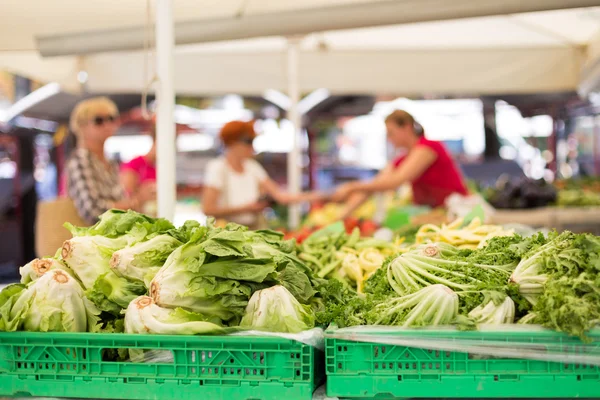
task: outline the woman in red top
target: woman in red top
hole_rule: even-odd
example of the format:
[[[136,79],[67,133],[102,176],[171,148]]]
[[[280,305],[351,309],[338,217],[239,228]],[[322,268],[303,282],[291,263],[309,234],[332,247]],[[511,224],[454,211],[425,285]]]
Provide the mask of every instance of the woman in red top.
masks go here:
[[[345,184],[339,187],[334,195],[334,200],[342,201],[348,199],[347,206],[344,214],[347,216],[366,200],[371,193],[393,190],[408,182],[412,184],[414,203],[421,205],[427,205],[433,207],[443,206],[445,200],[450,194],[455,193],[466,195],[468,191],[458,167],[446,149],[441,143],[425,139],[423,128],[408,111],[396,110],[386,118],[387,137],[394,147],[407,149],[408,153],[395,159],[370,182],[353,182]]]

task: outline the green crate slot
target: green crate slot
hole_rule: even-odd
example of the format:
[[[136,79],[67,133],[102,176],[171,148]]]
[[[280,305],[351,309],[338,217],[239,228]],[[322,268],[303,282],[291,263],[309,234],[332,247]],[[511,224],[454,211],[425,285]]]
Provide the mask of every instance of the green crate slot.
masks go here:
[[[342,340],[326,336],[326,353],[327,395],[332,397],[349,398],[383,398],[390,397],[415,398],[600,398],[600,366],[523,359],[510,359],[477,354]],[[482,342],[495,341],[528,343],[543,350],[550,346],[571,354],[583,354],[585,349],[579,339],[555,332],[539,330],[528,332],[500,332],[478,331],[468,332],[423,330],[418,333],[424,337],[433,337],[443,339],[468,339]],[[594,341],[592,347],[596,354],[600,353],[600,334],[596,331],[592,336]],[[397,331],[385,333],[399,336],[414,335],[414,332]]]
[[[314,390],[323,378],[323,353],[310,346],[292,340],[274,337],[238,336],[171,336],[114,334],[17,332],[13,333],[0,333],[0,396],[21,396],[52,397],[152,399],[196,399],[200,397],[229,399],[311,399]],[[110,361],[106,355],[119,349],[130,349],[154,356],[144,362],[124,362]]]

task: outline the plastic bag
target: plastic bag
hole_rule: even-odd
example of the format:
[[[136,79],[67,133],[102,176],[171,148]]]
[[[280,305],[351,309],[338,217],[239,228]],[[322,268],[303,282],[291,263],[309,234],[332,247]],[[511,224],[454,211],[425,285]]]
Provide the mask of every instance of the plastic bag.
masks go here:
[[[572,340],[566,341],[548,339],[532,340],[536,332],[549,332],[547,329],[533,325],[480,325],[479,332],[485,332],[506,333],[506,338],[512,333],[519,334],[509,340],[485,340],[469,337],[461,338],[459,333],[453,337],[432,334],[432,332],[459,332],[455,327],[436,327],[417,329],[408,329],[395,327],[377,326],[361,326],[328,330],[324,337],[344,340],[419,348],[433,350],[469,353],[471,357],[519,359],[526,359],[559,362],[569,364],[579,364],[600,366],[600,347],[597,342],[593,343],[587,343]],[[600,330],[593,330],[591,334],[600,335]],[[525,334],[532,333],[531,337]]]
[[[297,341],[309,345],[318,349],[324,352],[324,330],[321,328],[314,328],[297,334],[255,331],[242,331],[229,334],[232,336],[261,336],[278,337]],[[129,349],[129,362],[156,364],[174,364],[174,359],[173,352],[167,349],[161,350],[149,350]],[[202,362],[206,361],[203,358]]]
[[[452,220],[465,217],[475,208],[479,206],[482,210],[485,217],[484,223],[488,223],[495,212],[495,209],[490,204],[485,201],[481,195],[476,194],[465,196],[455,193],[454,193],[446,198],[445,203],[447,210],[449,220]]]

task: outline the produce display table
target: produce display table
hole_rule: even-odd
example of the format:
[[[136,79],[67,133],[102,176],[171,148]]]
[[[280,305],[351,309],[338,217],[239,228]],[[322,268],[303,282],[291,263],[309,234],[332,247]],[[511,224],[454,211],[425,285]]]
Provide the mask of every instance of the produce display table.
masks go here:
[[[496,210],[490,217],[491,223],[500,224],[506,224],[517,223],[537,227],[543,227],[560,231],[567,229],[577,232],[582,231],[594,233],[598,234],[600,230],[600,207],[570,207],[566,208],[554,207],[546,207],[542,208],[521,210]]]
[[[543,208],[520,210],[496,210],[490,217],[491,223],[501,225],[518,223],[519,224],[527,225],[535,227],[545,227],[552,228],[556,226],[556,209],[552,207],[545,207]]]

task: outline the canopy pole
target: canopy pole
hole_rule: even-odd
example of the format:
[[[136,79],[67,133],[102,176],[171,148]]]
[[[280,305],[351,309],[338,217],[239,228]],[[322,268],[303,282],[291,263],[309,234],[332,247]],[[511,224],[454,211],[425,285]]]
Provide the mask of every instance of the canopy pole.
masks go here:
[[[172,0],[156,0],[156,29],[155,33],[156,47],[156,60],[158,84],[156,92],[157,103],[156,120],[157,168],[157,186],[158,216],[173,221],[176,199],[176,184],[175,161],[176,153],[175,138],[174,107],[175,101],[173,63],[174,33],[174,24],[172,12]]]
[[[288,191],[293,194],[301,192],[302,167],[301,166],[301,152],[299,140],[299,136],[301,131],[301,116],[298,109],[298,104],[300,100],[298,66],[299,44],[302,39],[298,37],[288,38],[287,45],[287,71],[288,95],[290,100],[290,104],[287,114],[288,118],[292,124],[294,130],[293,135],[292,148],[288,155],[287,164],[287,169]],[[289,229],[296,229],[300,223],[300,205],[291,205],[289,208],[288,223]]]

